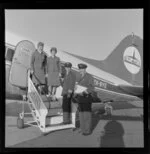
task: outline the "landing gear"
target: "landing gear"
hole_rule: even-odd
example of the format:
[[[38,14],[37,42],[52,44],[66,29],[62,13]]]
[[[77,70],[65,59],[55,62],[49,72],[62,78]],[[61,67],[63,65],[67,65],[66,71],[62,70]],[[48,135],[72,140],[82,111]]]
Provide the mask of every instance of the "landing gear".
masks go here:
[[[106,103],[104,108],[105,110],[105,115],[110,115],[108,116],[112,115],[113,107],[108,103]]]

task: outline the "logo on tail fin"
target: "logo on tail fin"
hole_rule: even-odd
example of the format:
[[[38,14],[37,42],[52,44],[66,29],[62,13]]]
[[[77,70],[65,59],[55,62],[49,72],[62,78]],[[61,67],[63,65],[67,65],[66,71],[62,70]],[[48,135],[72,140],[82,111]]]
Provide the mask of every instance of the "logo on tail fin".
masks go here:
[[[123,57],[124,64],[128,71],[133,74],[137,74],[140,70],[141,66],[141,57],[138,50],[133,46],[129,46],[131,47],[126,48],[124,52]]]

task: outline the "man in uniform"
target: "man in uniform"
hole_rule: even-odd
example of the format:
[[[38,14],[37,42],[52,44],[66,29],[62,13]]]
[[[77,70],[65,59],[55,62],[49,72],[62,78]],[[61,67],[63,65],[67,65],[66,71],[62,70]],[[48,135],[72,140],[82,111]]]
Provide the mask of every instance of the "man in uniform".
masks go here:
[[[45,83],[45,74],[46,56],[43,51],[44,43],[40,42],[39,42],[37,46],[37,50],[33,53],[31,61],[31,74],[33,74],[32,76],[32,80],[36,87],[36,88],[40,85],[42,84],[43,86]]]
[[[78,64],[78,68],[79,68],[80,75],[77,80],[77,82],[78,84],[87,88],[87,90],[86,90],[81,94],[83,95],[79,95],[78,100],[79,104],[78,105],[79,115],[80,125],[80,129],[83,135],[89,135],[91,134],[92,118],[91,112],[92,108],[91,110],[92,102],[92,94],[94,91],[94,80],[92,76],[86,72],[86,70],[87,66],[88,65],[80,63],[82,64]]]
[[[71,71],[72,64],[68,62],[69,63],[65,63],[66,75],[65,73],[64,79],[62,85],[63,89],[62,91],[63,101],[62,105],[63,113],[63,124],[70,124],[71,122],[70,117],[71,119],[70,115],[71,117],[71,101],[73,94],[75,86],[76,78],[75,74]]]

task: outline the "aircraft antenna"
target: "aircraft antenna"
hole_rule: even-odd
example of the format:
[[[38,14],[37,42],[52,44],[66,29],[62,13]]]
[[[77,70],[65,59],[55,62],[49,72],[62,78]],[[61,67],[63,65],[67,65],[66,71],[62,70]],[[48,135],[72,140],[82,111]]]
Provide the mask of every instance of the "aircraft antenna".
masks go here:
[[[134,40],[135,42],[135,36],[133,31],[131,35],[132,35],[132,45],[135,46],[134,42],[135,44]]]

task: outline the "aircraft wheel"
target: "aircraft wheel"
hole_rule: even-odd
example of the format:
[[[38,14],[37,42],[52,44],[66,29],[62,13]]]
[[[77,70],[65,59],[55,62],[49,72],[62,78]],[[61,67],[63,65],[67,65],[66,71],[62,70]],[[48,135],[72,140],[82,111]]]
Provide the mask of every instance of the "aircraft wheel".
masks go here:
[[[17,127],[20,129],[24,128],[24,120],[19,117],[18,116],[17,123]]]
[[[108,105],[105,106],[105,111],[106,115],[112,115],[112,110],[113,110],[112,106]]]
[[[42,133],[44,137],[45,136],[49,134],[48,133]]]
[[[48,132],[42,132],[42,135],[45,136],[46,136],[53,132],[54,131],[50,131]]]

